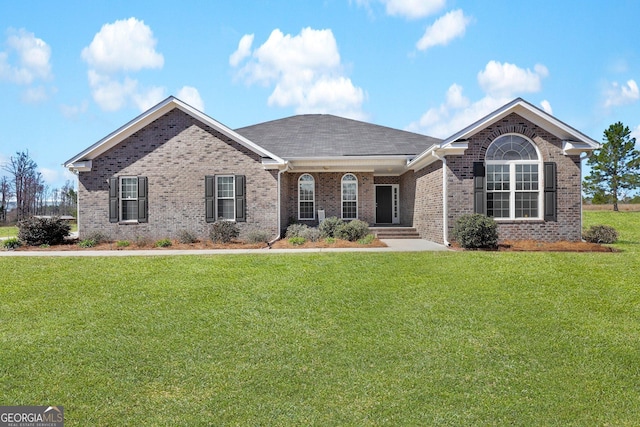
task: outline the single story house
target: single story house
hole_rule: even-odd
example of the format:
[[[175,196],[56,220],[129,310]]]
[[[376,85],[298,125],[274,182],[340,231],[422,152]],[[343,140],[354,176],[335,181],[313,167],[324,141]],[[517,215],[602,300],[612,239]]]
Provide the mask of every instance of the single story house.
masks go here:
[[[448,244],[457,217],[478,211],[496,219],[501,240],[520,239],[580,241],[581,237],[581,154],[600,148],[598,142],[520,98],[507,104],[444,140],[326,114],[299,115],[233,130],[174,97],[170,97],[63,163],[65,167],[78,174],[78,220],[80,237],[98,231],[114,239],[172,238],[183,229],[207,237],[211,224],[219,218],[237,222],[242,234],[252,230],[267,231],[277,238],[292,221],[316,225],[323,217],[336,216],[345,220],[360,219],[372,225],[383,224],[414,227],[422,238]]]

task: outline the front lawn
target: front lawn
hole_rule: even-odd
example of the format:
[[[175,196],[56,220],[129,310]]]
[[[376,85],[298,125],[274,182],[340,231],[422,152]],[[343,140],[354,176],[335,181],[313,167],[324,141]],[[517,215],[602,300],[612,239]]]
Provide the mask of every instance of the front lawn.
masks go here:
[[[114,258],[0,258],[0,392],[2,405],[64,405],[67,426],[160,425],[354,425],[510,425],[547,426],[636,425],[640,415],[640,260],[635,252],[605,254],[465,252],[427,253],[336,253]]]

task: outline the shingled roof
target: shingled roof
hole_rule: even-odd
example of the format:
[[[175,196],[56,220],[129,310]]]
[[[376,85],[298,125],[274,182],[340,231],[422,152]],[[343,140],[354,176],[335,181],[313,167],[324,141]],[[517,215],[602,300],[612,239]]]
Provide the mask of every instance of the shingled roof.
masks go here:
[[[307,114],[294,116],[237,129],[236,132],[258,145],[282,158],[315,158],[345,156],[369,156],[402,155],[412,156],[420,153],[435,144],[441,143],[440,139],[350,119],[324,114]]]

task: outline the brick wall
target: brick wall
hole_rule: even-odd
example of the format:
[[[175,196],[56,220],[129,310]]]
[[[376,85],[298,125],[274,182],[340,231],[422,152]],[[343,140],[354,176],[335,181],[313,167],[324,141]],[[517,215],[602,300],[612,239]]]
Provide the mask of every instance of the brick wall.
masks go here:
[[[545,241],[557,241],[561,240],[576,241],[581,240],[581,202],[580,187],[581,173],[579,156],[565,156],[562,152],[562,141],[538,126],[513,113],[473,136],[469,141],[469,147],[463,156],[447,156],[448,174],[448,220],[449,236],[458,216],[473,212],[473,162],[483,161],[487,148],[498,136],[508,133],[518,133],[526,136],[536,144],[544,162],[557,162],[557,221],[546,222],[541,220],[532,222],[514,221],[499,221],[498,229],[500,240],[521,239],[529,239]]]
[[[401,176],[401,206],[405,206],[401,214],[401,224],[410,224],[416,229],[422,238],[436,242],[443,243],[443,232],[442,180],[442,162],[438,161],[414,173],[410,171]]]
[[[204,175],[225,174],[246,175],[246,207],[247,223],[238,223],[242,234],[253,228],[277,234],[277,171],[265,171],[258,155],[175,108],[125,140],[120,144],[93,160],[93,171],[79,173],[79,217],[81,237],[93,232],[101,232],[116,240],[144,237],[154,239],[175,237],[180,230],[187,230],[203,237],[208,237],[210,224],[205,222]],[[148,177],[148,223],[134,224],[109,223],[108,201],[108,178],[127,175]]]
[[[325,172],[319,173],[311,171],[310,175],[314,177],[315,183],[315,201],[316,217],[318,209],[324,209],[326,217],[335,216],[341,218],[341,182],[344,172]],[[374,178],[372,173],[352,173],[357,177],[358,187],[358,218],[372,225],[375,221],[375,195]],[[283,199],[287,199],[284,204],[284,212],[288,222],[292,220],[298,221],[298,179],[304,173],[286,173],[286,189],[283,188]],[[317,225],[317,221],[299,221],[312,226]]]

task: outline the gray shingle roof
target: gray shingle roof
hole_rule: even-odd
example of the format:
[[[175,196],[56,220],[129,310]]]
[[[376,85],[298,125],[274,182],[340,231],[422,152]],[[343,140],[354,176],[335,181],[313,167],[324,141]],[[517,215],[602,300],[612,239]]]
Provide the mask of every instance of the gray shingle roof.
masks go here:
[[[440,139],[336,116],[323,114],[309,114],[290,117],[236,129],[236,132],[269,151],[283,158],[301,158],[348,156],[415,155],[422,152],[434,144],[441,143]]]

